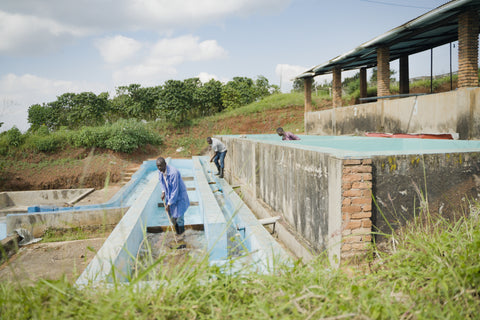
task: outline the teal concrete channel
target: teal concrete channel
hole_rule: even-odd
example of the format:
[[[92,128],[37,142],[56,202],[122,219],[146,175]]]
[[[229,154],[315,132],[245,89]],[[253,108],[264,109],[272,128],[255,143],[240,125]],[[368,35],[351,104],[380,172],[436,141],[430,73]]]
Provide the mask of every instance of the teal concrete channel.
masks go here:
[[[213,174],[208,157],[194,157],[190,159],[167,159],[167,163],[179,169],[187,188],[191,204],[184,216],[186,229],[194,229],[201,243],[194,246],[201,246],[210,264],[221,266],[228,265],[230,272],[241,271],[247,265],[256,272],[268,273],[274,270],[276,264],[290,263],[290,257],[256,218],[228,183]],[[161,191],[155,161],[145,161],[142,166],[144,179],[143,186],[128,210],[87,267],[77,280],[77,286],[100,282],[111,282],[114,278],[125,282],[131,279],[133,267],[144,242],[149,235],[148,229],[168,230],[169,220],[164,208],[161,204]],[[236,259],[232,267],[232,258]]]

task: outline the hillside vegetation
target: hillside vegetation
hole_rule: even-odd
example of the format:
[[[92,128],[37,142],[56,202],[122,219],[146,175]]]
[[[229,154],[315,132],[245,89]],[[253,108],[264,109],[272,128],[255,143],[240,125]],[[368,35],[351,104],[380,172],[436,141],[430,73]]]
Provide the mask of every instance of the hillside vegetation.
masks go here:
[[[70,129],[48,130],[44,127],[23,134],[15,128],[0,134],[0,190],[20,190],[53,189],[86,187],[103,188],[107,178],[110,183],[115,183],[121,180],[123,171],[130,166],[140,164],[145,160],[160,156],[181,158],[204,154],[207,146],[206,137],[221,134],[273,133],[279,125],[296,132],[303,133],[303,95],[299,93],[274,94],[259,101],[236,109],[224,111],[211,116],[195,118],[181,125],[161,120],[144,123],[133,119],[119,121],[101,126],[83,127],[76,130]],[[319,104],[328,102],[318,99]]]
[[[189,261],[176,267],[176,273],[158,272],[156,266],[167,263],[168,257],[162,256],[143,271],[134,274],[130,282],[124,285],[114,281],[109,287],[88,286],[83,288],[75,287],[65,276],[55,280],[39,280],[27,288],[14,280],[0,283],[0,314],[2,319],[282,319],[476,319],[480,311],[480,224],[478,213],[470,216],[465,212],[457,212],[462,218],[452,223],[427,212],[427,217],[420,217],[390,238],[391,248],[381,251],[372,246],[371,259],[360,265],[347,265],[337,270],[330,267],[327,256],[321,255],[310,263],[295,262],[293,266],[278,265],[275,274],[263,275],[245,270],[240,276],[208,265],[207,261]],[[133,122],[132,126],[143,125],[145,136],[159,139],[140,145],[131,152],[122,152],[97,146],[81,147],[70,144],[67,131],[65,140],[57,140],[55,151],[41,151],[27,141],[38,134],[4,134],[0,137],[9,143],[0,157],[0,185],[5,189],[51,188],[88,186],[101,187],[108,181],[113,182],[120,180],[123,169],[159,155],[179,158],[203,154],[207,146],[205,136],[221,134],[273,133],[278,125],[294,132],[303,133],[303,95],[299,93],[286,94],[275,94],[243,107],[223,111],[211,116],[194,118],[187,123],[174,125],[163,121]],[[328,108],[331,104],[329,97],[314,95],[314,104],[317,109]],[[79,132],[110,132],[114,138],[116,130],[81,128]],[[472,212],[480,212],[479,205],[472,203]],[[44,137],[55,136],[59,131],[45,133]]]

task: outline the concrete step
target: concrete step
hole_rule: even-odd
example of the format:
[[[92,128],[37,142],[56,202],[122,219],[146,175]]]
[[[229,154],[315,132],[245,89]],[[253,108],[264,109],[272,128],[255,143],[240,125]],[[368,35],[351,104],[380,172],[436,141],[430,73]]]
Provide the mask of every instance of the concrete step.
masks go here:
[[[122,186],[128,183],[131,179],[131,178],[137,171],[140,167],[141,166],[137,166],[133,167],[130,167],[126,169],[122,172],[122,177],[120,181],[120,183]]]

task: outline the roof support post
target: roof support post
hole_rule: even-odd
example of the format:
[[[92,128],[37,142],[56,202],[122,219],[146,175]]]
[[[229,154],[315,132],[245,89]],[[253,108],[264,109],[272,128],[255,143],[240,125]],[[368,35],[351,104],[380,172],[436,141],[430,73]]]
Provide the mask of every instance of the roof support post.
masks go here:
[[[312,110],[312,100],[311,96],[312,90],[313,77],[307,77],[309,78],[304,78],[304,99],[305,109],[305,113],[313,111]]]
[[[336,66],[338,67],[334,67],[332,73],[333,73],[332,86],[332,96],[333,106],[334,108],[343,106],[342,105],[342,86],[341,71],[341,67]]]
[[[367,96],[367,78],[366,67],[361,67],[363,68],[360,68],[359,78],[360,84],[360,98],[366,98]]]
[[[399,81],[399,93],[402,94],[408,94],[409,92],[409,59],[408,55],[406,55],[399,58],[399,74],[400,72]]]
[[[390,56],[389,47],[383,47],[377,48],[377,96],[385,96],[390,95],[390,75],[389,60]]]
[[[478,48],[479,18],[477,10],[469,10],[459,14],[458,20],[458,59],[459,63],[458,80],[458,87],[476,87],[479,85],[478,78]]]

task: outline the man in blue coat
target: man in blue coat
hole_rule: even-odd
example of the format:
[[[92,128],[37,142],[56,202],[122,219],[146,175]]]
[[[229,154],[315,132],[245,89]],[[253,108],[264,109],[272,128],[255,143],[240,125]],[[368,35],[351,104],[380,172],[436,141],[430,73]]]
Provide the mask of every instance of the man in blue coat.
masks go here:
[[[163,157],[159,157],[156,161],[156,165],[160,172],[159,177],[162,193],[161,197],[165,205],[165,209],[168,214],[177,234],[181,235],[184,231],[184,215],[190,204],[186,186],[182,179],[179,171],[175,167],[168,165]]]

